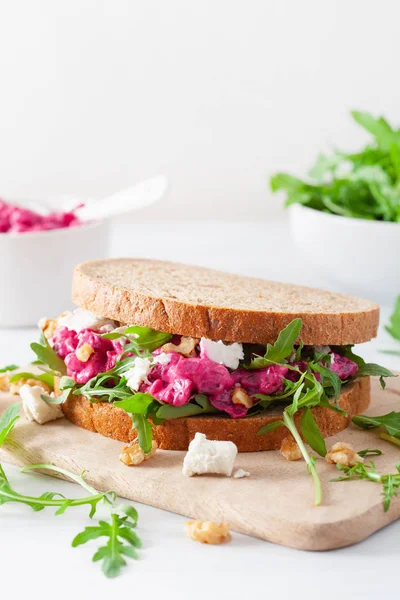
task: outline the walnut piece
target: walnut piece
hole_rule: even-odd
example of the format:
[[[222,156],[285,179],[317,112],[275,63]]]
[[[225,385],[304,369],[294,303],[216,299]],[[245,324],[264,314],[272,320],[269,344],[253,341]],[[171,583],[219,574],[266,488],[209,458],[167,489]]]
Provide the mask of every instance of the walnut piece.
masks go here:
[[[37,386],[42,388],[44,392],[49,393],[52,391],[51,387],[46,383],[36,379],[28,378],[30,379],[22,378],[10,384],[9,389],[10,392],[15,395],[18,395],[21,388],[25,384],[31,387]]]
[[[280,452],[287,460],[294,461],[298,460],[302,458],[302,454],[300,448],[295,440],[292,435],[289,435],[284,438],[281,445]]]
[[[152,446],[151,450],[149,454],[145,454],[139,445],[137,439],[136,439],[128,445],[123,448],[120,454],[120,461],[128,466],[137,466],[154,456],[158,447],[157,443],[154,439],[152,442]]]
[[[252,408],[254,404],[253,400],[247,393],[244,389],[240,387],[236,387],[233,392],[232,395],[232,402],[235,404],[241,404],[243,405],[247,408]]]
[[[201,543],[210,544],[214,545],[223,543],[231,540],[230,529],[230,523],[226,522],[217,523],[209,521],[190,520],[185,523],[186,531],[190,538]]]
[[[1,374],[0,375],[0,391],[2,391],[6,392],[10,391],[10,384],[9,379],[10,381],[10,375],[6,372]]]
[[[333,464],[338,464],[351,467],[360,462],[364,462],[364,459],[358,455],[351,444],[344,442],[335,443],[325,457],[326,462]]]
[[[178,346],[171,343],[167,343],[161,347],[161,351],[166,353],[171,352],[176,352],[181,354],[187,357],[192,355],[194,350],[196,346],[200,340],[196,338],[182,336],[181,340]]]
[[[92,354],[94,353],[94,349],[89,344],[85,342],[84,344],[76,349],[75,354],[76,358],[82,362],[87,362]]]
[[[55,319],[49,319],[45,317],[43,317],[43,318],[39,320],[38,326],[42,331],[45,337],[49,340],[53,337],[58,325],[57,324],[57,320]]]

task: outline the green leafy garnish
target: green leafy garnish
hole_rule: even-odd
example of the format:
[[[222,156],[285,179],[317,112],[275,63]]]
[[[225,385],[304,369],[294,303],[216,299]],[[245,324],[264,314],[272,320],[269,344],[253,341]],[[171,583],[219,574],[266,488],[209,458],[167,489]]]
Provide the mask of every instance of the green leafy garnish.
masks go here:
[[[379,416],[358,415],[354,416],[352,420],[354,424],[361,428],[366,429],[371,429],[379,427],[383,427],[387,432],[391,436],[400,436],[400,412],[393,411],[385,415]]]
[[[111,520],[108,522],[101,520],[97,526],[87,527],[75,537],[72,543],[72,547],[77,547],[93,540],[104,537],[109,540],[96,551],[93,557],[93,562],[102,561],[102,572],[109,578],[114,578],[119,574],[121,567],[126,565],[125,556],[137,560],[137,549],[141,547],[141,540],[133,530],[137,522],[137,512],[131,505],[121,505],[118,509],[126,514],[122,516],[115,512],[111,512]]]
[[[131,326],[126,328],[123,332],[114,332],[103,334],[102,337],[112,340],[122,337],[127,337],[135,342],[140,349],[152,352],[167,343],[173,338],[172,334],[157,331],[147,327],[135,326]]]
[[[45,336],[41,334],[39,343],[33,342],[30,346],[33,351],[36,355],[39,361],[43,364],[48,366],[55,373],[59,375],[66,375],[66,367],[64,362],[56,353],[49,343]]]
[[[50,386],[51,389],[54,389],[54,375],[50,373],[45,373],[39,374],[28,372],[20,372],[10,377],[10,383],[16,382],[22,379],[32,379],[43,382]]]
[[[385,386],[384,378],[389,377],[397,377],[391,371],[386,368],[381,366],[374,363],[367,363],[359,356],[353,353],[352,349],[354,345],[348,345],[346,346],[339,346],[334,348],[338,353],[354,362],[358,365],[357,377],[368,376],[378,376],[380,379],[381,387],[384,388]]]
[[[352,479],[363,479],[379,483],[381,483],[383,487],[383,500],[385,513],[389,510],[391,501],[394,496],[397,495],[400,484],[400,463],[396,464],[397,473],[393,474],[387,474],[381,475],[376,470],[375,464],[372,461],[369,465],[359,462],[352,467],[349,467],[341,465],[336,465],[338,470],[344,472],[345,476],[330,480],[335,482],[342,481],[346,481]]]
[[[13,428],[14,428],[15,424],[19,418],[20,402],[16,402],[8,406],[6,410],[0,415],[0,447],[3,445],[7,437]]]
[[[325,456],[327,452],[326,448],[325,441],[309,407],[306,407],[301,418],[300,425],[301,430],[303,435],[305,439],[312,449],[316,452],[321,456]]]
[[[352,116],[356,123],[368,131],[372,136],[372,142],[357,153],[334,152],[329,156],[321,155],[309,172],[309,181],[304,181],[285,173],[277,173],[271,179],[271,188],[274,192],[280,190],[286,192],[286,206],[298,203],[314,209],[346,217],[400,222],[400,130],[392,128],[386,120],[381,117],[376,118],[367,113],[352,111]]]
[[[396,300],[395,307],[390,319],[389,325],[385,326],[385,328],[389,333],[395,340],[400,341],[400,294]],[[399,351],[393,351],[397,353]]]
[[[212,405],[207,396],[202,394],[196,394],[190,403],[180,406],[175,406],[166,404],[159,407],[156,414],[158,418],[170,420],[178,418],[210,413],[219,412]]]
[[[125,557],[136,559],[137,555],[136,549],[141,548],[141,541],[133,530],[136,526],[138,518],[136,510],[133,506],[126,504],[115,506],[116,496],[115,492],[111,491],[103,493],[97,491],[84,480],[83,475],[78,476],[62,468],[49,464],[37,464],[22,468],[23,472],[34,469],[47,470],[66,476],[82,486],[90,494],[82,498],[69,499],[58,493],[46,492],[37,498],[18,493],[12,487],[0,465],[0,506],[7,503],[17,503],[27,505],[37,512],[49,507],[57,508],[55,515],[60,515],[70,508],[87,505],[90,507],[90,518],[94,517],[100,503],[106,506],[110,513],[110,521],[100,520],[96,526],[87,527],[73,539],[72,546],[76,547],[101,537],[109,538],[107,543],[99,548],[93,556],[93,562],[102,561],[102,571],[108,577],[114,577],[118,575],[122,566],[126,565]]]
[[[268,344],[264,357],[255,357],[247,367],[250,369],[259,369],[267,366],[271,364],[282,364],[294,351],[294,345],[300,333],[302,326],[302,321],[300,318],[296,318],[287,325],[280,333],[274,345]]]
[[[375,455],[377,456],[382,455],[382,451],[378,449],[365,449],[363,450],[357,451],[357,453],[360,457],[364,458],[369,455]]]
[[[7,365],[4,367],[0,368],[0,373],[3,373],[15,370],[19,368],[19,366],[18,365],[10,364],[12,365]]]

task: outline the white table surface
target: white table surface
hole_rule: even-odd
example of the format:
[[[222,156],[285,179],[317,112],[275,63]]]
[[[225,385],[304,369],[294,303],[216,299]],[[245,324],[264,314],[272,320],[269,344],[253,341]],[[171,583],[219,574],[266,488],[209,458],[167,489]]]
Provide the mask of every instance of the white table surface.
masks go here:
[[[188,539],[183,529],[185,518],[139,504],[139,532],[144,544],[139,561],[131,561],[117,580],[106,580],[100,572],[99,565],[90,563],[97,542],[73,550],[70,545],[74,536],[89,523],[86,510],[73,509],[62,516],[55,517],[50,510],[36,514],[26,507],[12,504],[0,507],[1,589],[17,598],[66,599],[91,597],[100,600],[112,597],[168,600],[211,598],[322,598],[327,599],[374,598],[395,595],[399,553],[400,522],[395,523],[361,543],[349,548],[323,553],[302,552],[282,547],[235,533],[230,544],[214,547],[204,546]],[[113,227],[112,252],[113,256],[132,255],[179,260],[279,280],[336,288],[298,260],[289,240],[285,222],[273,221],[269,223],[220,224],[162,224]],[[16,489],[30,495],[52,490],[71,496],[80,494],[77,486],[42,476],[22,474],[16,468],[6,465],[5,470]],[[37,334],[33,329],[15,330],[0,330],[0,364],[13,362],[24,364],[30,360],[29,342],[35,339]],[[399,369],[399,359],[379,354],[377,350],[395,346],[383,329],[376,340],[357,349],[366,359]],[[390,307],[383,307],[382,322],[387,320]],[[310,502],[312,498],[312,486],[310,481]]]

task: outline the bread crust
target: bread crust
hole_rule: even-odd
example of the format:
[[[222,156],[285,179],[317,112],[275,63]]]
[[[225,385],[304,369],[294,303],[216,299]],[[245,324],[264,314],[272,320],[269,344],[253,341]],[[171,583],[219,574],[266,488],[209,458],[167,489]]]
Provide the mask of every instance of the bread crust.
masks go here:
[[[157,330],[194,337],[203,337],[218,340],[265,344],[274,342],[282,329],[296,317],[302,317],[303,325],[299,340],[309,345],[341,345],[365,342],[376,336],[379,319],[379,306],[372,302],[351,296],[306,287],[273,282],[219,272],[214,270],[168,262],[140,259],[109,259],[85,262],[77,266],[73,275],[72,298],[77,305],[98,314],[125,323],[152,327]]]
[[[283,417],[278,407],[253,417],[238,419],[228,417],[211,415],[182,418],[166,421],[161,425],[153,426],[153,434],[159,448],[167,450],[187,450],[189,444],[197,432],[204,433],[209,439],[232,441],[237,445],[239,452],[249,452],[279,449],[283,440],[288,434],[286,427],[281,427],[262,436],[257,436],[257,431],[264,425]],[[127,443],[135,440],[136,432],[132,427],[131,418],[122,410],[106,402],[91,403],[86,397],[71,395],[62,406],[65,416],[74,424],[107,437]],[[314,417],[324,437],[334,435],[347,427],[353,416],[366,410],[370,402],[370,377],[365,377],[345,386],[339,398],[339,405],[347,412],[346,416],[320,406],[312,409]],[[302,412],[294,417],[298,427]],[[56,394],[60,393],[56,380]]]

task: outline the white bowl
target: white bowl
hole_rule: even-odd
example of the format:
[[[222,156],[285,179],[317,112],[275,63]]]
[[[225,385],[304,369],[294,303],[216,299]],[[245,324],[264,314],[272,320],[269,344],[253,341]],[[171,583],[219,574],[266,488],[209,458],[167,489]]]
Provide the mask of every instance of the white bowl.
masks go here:
[[[71,279],[74,266],[81,261],[108,256],[108,224],[105,220],[68,228],[37,232],[29,232],[17,234],[0,233],[0,270],[2,281],[0,297],[0,326],[34,326],[42,316],[55,317],[71,306]]]
[[[327,278],[343,291],[360,295],[385,304],[392,304],[395,298],[400,292],[400,223],[364,220],[333,215],[296,204],[289,208],[290,223],[294,243],[304,259],[309,265],[313,265]]]

